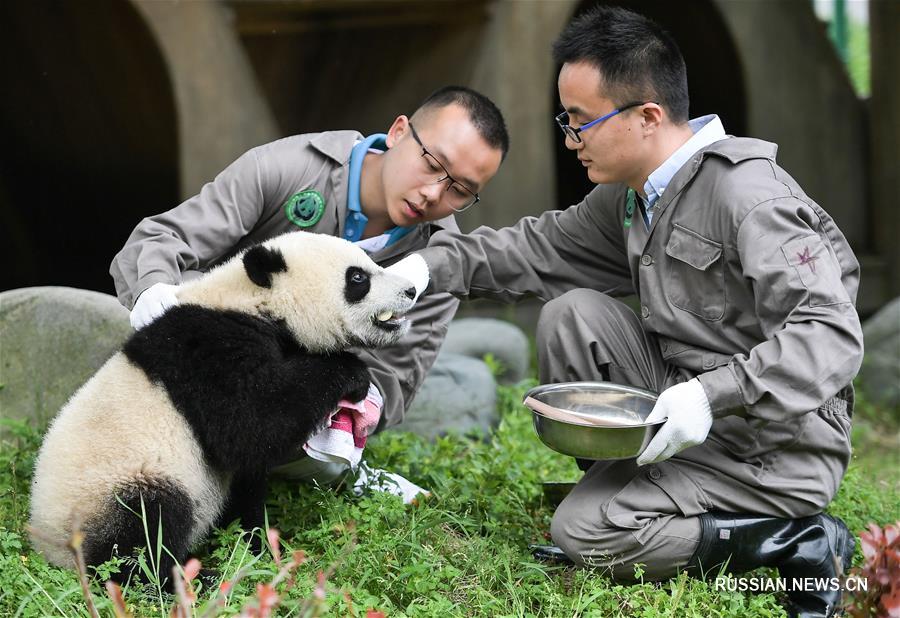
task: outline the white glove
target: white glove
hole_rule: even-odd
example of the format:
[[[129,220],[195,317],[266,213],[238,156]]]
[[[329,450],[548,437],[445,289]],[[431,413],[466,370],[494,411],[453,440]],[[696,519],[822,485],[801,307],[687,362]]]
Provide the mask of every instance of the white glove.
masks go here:
[[[386,268],[385,271],[404,278],[410,281],[416,287],[416,300],[427,287],[429,280],[429,269],[424,259],[418,253],[413,253],[394,264]]]
[[[642,465],[664,461],[682,450],[700,444],[705,441],[713,422],[710,405],[702,384],[695,378],[689,381],[672,386],[661,393],[646,422],[652,422],[667,418],[653,439],[637,459],[637,464]]]
[[[175,293],[179,286],[162,283],[156,283],[142,292],[137,299],[130,314],[130,321],[133,328],[137,330],[147,325],[161,315],[169,308],[178,304],[178,300]]]

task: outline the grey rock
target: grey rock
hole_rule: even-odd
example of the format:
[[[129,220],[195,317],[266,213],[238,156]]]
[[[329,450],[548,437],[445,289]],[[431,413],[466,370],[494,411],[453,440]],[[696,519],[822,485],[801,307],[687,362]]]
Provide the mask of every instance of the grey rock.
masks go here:
[[[32,287],[0,292],[0,341],[3,345],[0,360],[0,414],[3,418],[28,419],[41,428],[48,423],[75,391],[120,347],[131,332],[129,313],[113,296],[97,292],[65,287]]]
[[[893,410],[896,415],[900,415],[900,296],[883,307],[863,325],[865,355],[859,381],[862,393],[867,400]]]
[[[450,433],[468,433],[479,429],[485,436],[499,424],[499,417],[496,405],[496,383],[488,366],[482,361],[457,354],[442,351],[439,355],[413,402],[403,422],[394,429],[409,431],[430,439]]]
[[[442,347],[442,351],[483,359],[485,355],[490,354],[500,363],[503,369],[497,379],[502,383],[507,384],[519,382],[528,375],[530,356],[528,339],[524,332],[516,326],[506,321],[488,318],[462,318],[451,322],[447,336]]]

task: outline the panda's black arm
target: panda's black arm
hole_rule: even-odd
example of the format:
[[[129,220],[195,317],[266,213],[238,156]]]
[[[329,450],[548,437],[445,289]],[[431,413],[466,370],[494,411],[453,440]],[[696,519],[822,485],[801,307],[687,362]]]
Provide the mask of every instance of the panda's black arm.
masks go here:
[[[212,464],[218,467],[241,470],[266,469],[280,462],[321,428],[342,398],[357,401],[364,398],[368,388],[368,370],[360,360],[348,353],[322,355],[297,352],[280,359],[272,357],[258,358],[258,362],[232,373],[229,387],[197,399],[191,408],[199,412],[197,422],[191,421],[192,414],[185,414]],[[214,408],[207,405],[212,401],[218,401]]]
[[[209,440],[224,460],[234,463],[240,461],[242,469],[262,464],[267,468],[279,463],[323,426],[341,399],[356,401],[363,399],[368,391],[369,375],[366,366],[356,357],[348,353],[325,355],[298,353],[279,362],[268,363],[245,375],[247,397],[241,406],[229,408],[231,416],[228,422],[216,424],[210,432]],[[256,461],[250,461],[247,457],[255,457]]]
[[[301,347],[282,324],[275,321],[234,312],[226,312],[190,305],[175,306],[126,342],[124,351],[129,360],[141,367],[151,380],[164,386],[174,406],[190,424],[210,464],[225,470],[265,469],[302,443],[321,426],[343,397],[356,401],[364,397],[368,387],[368,371],[361,361],[349,353],[313,354]]]

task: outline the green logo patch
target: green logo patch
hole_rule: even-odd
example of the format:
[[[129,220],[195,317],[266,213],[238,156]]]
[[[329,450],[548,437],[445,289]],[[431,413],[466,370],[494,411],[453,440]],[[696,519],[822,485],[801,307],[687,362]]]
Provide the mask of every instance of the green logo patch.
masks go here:
[[[306,228],[311,227],[318,223],[324,213],[325,203],[324,199],[318,191],[314,190],[304,190],[293,195],[285,202],[284,206],[285,214],[290,221],[301,228]]]

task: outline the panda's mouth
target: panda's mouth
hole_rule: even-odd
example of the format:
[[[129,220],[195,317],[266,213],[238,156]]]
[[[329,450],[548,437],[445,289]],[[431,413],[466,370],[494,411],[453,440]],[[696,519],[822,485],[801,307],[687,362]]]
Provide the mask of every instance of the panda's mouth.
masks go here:
[[[394,331],[400,329],[407,320],[405,313],[399,313],[389,310],[387,310],[373,316],[373,322],[376,327],[388,331]]]

